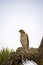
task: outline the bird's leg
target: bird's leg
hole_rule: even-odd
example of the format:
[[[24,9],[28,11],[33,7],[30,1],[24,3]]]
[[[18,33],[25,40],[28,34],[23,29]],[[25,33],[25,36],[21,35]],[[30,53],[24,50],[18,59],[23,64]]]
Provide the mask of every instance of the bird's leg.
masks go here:
[[[24,47],[26,48],[23,48],[23,51],[27,53],[28,53],[28,47]]]

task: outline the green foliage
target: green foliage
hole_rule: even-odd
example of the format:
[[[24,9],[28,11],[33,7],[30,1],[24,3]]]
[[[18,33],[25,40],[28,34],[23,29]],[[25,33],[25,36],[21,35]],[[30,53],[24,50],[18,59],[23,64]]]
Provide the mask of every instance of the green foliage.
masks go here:
[[[0,49],[0,65],[5,61],[6,61],[7,58],[12,51],[12,50],[7,49],[9,48],[4,49],[4,47],[1,51]]]

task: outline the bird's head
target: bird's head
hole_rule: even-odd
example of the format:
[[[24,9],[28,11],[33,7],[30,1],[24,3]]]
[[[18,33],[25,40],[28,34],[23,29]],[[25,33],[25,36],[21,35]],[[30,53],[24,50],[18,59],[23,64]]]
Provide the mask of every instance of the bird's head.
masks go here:
[[[25,33],[24,30],[20,29],[22,30],[19,30],[20,33]]]

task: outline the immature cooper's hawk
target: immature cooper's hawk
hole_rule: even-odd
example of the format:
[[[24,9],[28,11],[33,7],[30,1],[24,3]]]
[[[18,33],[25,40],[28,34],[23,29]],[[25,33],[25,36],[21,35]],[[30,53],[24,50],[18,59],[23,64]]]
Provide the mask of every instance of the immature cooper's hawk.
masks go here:
[[[28,48],[29,47],[29,43],[28,36],[24,31],[25,30],[19,30],[20,34],[20,41],[23,47],[24,48]]]

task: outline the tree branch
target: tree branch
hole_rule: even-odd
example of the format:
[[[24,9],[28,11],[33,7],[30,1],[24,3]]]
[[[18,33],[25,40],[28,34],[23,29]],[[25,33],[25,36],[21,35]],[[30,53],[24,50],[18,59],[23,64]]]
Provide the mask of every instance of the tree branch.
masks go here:
[[[23,65],[23,61],[26,62],[26,60],[32,60],[38,64],[39,65],[43,65],[43,39],[42,37],[41,44],[39,47],[40,48],[29,48],[25,49],[21,47],[20,47],[15,51],[17,52],[10,53],[9,57],[7,59],[2,65]]]

